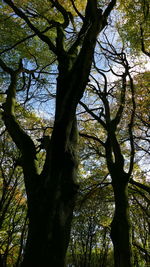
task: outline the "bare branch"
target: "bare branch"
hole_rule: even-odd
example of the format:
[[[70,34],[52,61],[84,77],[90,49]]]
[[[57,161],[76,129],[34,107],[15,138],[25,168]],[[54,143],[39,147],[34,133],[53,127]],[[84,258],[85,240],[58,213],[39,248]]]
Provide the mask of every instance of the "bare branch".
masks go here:
[[[91,139],[99,143],[104,147],[105,147],[105,143],[104,143],[97,137],[96,136],[87,134],[88,133],[79,132],[79,135],[86,138]]]
[[[124,110],[125,105],[125,101],[126,85],[126,78],[127,74],[125,72],[122,76],[122,84],[121,93],[120,100],[120,104],[115,117],[112,122],[114,127],[116,128],[120,121]]]
[[[102,125],[104,129],[106,129],[106,125],[105,122],[100,119],[101,118],[97,116],[92,110],[88,108],[86,104],[85,104],[81,101],[79,101],[80,105],[83,107],[84,107],[85,110],[95,119]]]
[[[130,85],[132,97],[132,110],[130,122],[128,126],[129,128],[130,145],[131,149],[130,158],[130,162],[128,174],[131,175],[133,169],[134,161],[135,150],[134,145],[133,129],[134,123],[135,114],[136,106],[134,92],[134,85],[133,80],[128,70],[128,74],[130,81]]]
[[[105,10],[103,14],[103,16],[107,18],[108,17],[110,13],[113,9],[116,4],[116,0],[112,0],[109,4],[107,8]]]

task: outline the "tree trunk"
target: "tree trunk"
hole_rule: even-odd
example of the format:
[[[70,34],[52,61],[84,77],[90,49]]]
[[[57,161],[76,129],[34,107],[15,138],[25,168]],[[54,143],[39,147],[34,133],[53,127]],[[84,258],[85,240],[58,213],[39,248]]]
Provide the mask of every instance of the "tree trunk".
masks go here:
[[[40,178],[39,187],[37,193],[30,202],[29,207],[29,230],[27,242],[24,259],[21,267],[63,267],[65,264],[65,256],[69,241],[71,224],[76,195],[78,187],[76,183],[77,158],[76,154],[77,136],[76,120],[74,118],[71,129],[64,146],[62,146],[63,140],[62,140],[64,133],[64,125],[55,125],[50,146],[49,163],[45,172],[43,172]]]
[[[119,174],[119,176],[117,172],[115,176],[113,173],[112,180],[112,184],[114,192],[115,202],[115,211],[113,220],[111,226],[111,238],[113,243],[114,249],[114,263],[115,267],[130,267],[132,266],[131,259],[131,237],[130,228],[129,215],[128,194],[128,176],[126,173],[123,172]]]

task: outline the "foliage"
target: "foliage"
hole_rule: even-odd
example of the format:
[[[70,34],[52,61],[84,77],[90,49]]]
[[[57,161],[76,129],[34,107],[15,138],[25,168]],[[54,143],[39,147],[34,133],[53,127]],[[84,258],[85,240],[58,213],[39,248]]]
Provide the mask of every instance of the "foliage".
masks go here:
[[[27,202],[26,195],[23,178],[23,173],[21,163],[21,156],[17,148],[12,141],[6,130],[1,120],[1,130],[0,134],[1,138],[0,143],[0,159],[1,157],[0,166],[0,244],[0,262],[1,266],[20,266],[24,252],[25,245],[28,231]],[[25,130],[32,136],[37,147],[37,151],[39,160],[39,168],[42,169],[44,159],[45,155],[43,148],[40,147],[40,143],[39,139],[43,137],[43,134],[48,133],[49,129],[46,125],[46,121],[39,118],[33,112],[25,110],[21,105],[17,103],[16,106],[17,114],[17,118],[22,124]],[[4,97],[1,95],[2,103]]]
[[[121,18],[117,25],[120,34],[124,44],[123,49],[120,44],[110,40],[112,36],[111,25],[107,25],[101,37],[97,42],[94,58],[93,53],[96,42],[97,32],[102,31],[106,25],[107,15],[112,8],[107,1],[46,1],[15,0],[13,2],[18,9],[13,9],[3,2],[13,3],[10,1],[1,1],[0,11],[1,57],[1,82],[2,114],[5,125],[1,122],[1,138],[0,149],[1,159],[0,180],[1,228],[0,237],[3,241],[0,247],[0,261],[9,266],[20,266],[24,254],[27,237],[29,219],[37,228],[37,234],[43,238],[46,232],[46,240],[56,232],[56,237],[63,237],[62,229],[68,232],[72,210],[69,216],[69,208],[75,205],[71,202],[78,189],[78,193],[72,226],[70,242],[67,254],[67,263],[76,266],[112,266],[113,256],[113,248],[110,237],[113,216],[116,202],[113,192],[112,173],[109,163],[117,167],[117,171],[128,174],[129,194],[130,218],[132,222],[133,256],[135,266],[149,263],[148,244],[148,236],[149,224],[148,217],[149,211],[148,207],[149,201],[148,171],[146,165],[149,155],[149,92],[149,70],[136,74],[129,55],[126,51],[142,51],[148,55],[148,32],[145,26],[150,24],[148,16],[149,10],[147,1],[120,1],[119,7],[115,11]],[[37,113],[38,107],[40,111],[44,105],[45,114],[52,114],[50,120],[42,118]],[[78,176],[79,189],[74,178],[78,164],[76,156],[77,149],[80,157]],[[78,102],[77,116],[79,131],[79,144],[76,150],[77,133],[75,115]],[[93,26],[100,15],[100,30],[96,23],[96,33],[93,38]],[[54,239],[56,247],[55,253],[59,252],[58,246],[62,243]],[[103,9],[103,15],[101,10],[94,7],[96,2],[98,7]],[[16,145],[12,141],[6,130],[8,130]],[[85,10],[87,2],[91,8]],[[121,175],[118,185],[123,182]],[[65,236],[63,245],[69,238]],[[110,141],[109,150],[105,148]],[[27,194],[29,208],[27,213]],[[9,107],[10,97],[13,103]],[[15,127],[10,127],[13,120]],[[56,114],[54,120],[54,112],[56,108]],[[47,229],[53,230],[48,233]],[[67,219],[65,224],[65,213]],[[93,64],[90,72],[92,60]]]
[[[139,52],[142,50],[146,55],[150,55],[149,37],[150,17],[149,1],[145,0],[131,1],[133,0],[124,1],[120,0],[119,11],[120,9],[122,13],[121,18],[121,22],[117,23],[117,26],[125,44],[128,48],[128,43],[130,43],[130,48],[134,51]]]

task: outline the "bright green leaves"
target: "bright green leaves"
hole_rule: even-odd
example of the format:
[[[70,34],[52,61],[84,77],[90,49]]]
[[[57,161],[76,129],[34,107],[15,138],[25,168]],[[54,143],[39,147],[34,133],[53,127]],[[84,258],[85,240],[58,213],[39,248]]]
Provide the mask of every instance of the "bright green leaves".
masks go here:
[[[145,50],[146,51],[150,52],[150,44],[149,40],[150,36],[149,33],[150,23],[149,2],[148,0],[133,0],[135,1],[130,0],[126,1],[120,0],[119,10],[122,13],[120,22],[118,22],[118,26],[119,32],[120,34],[127,46],[130,44],[133,51],[137,51],[138,52],[142,50],[144,53],[143,49],[143,45]]]
[[[25,58],[31,62],[29,63],[36,62],[40,66],[49,63],[53,58],[52,54],[49,50],[48,45],[40,40],[40,39],[18,15],[16,15],[10,6],[1,2],[0,15],[0,33],[1,37],[0,44],[0,54],[2,53],[5,57],[6,61],[6,51],[9,58],[9,64],[10,62],[10,57],[13,65],[17,58]],[[56,44],[56,40],[57,30],[56,32],[57,23],[64,23],[64,16],[62,11],[61,13],[61,9],[57,8],[57,0],[55,6],[52,1],[47,0],[43,1],[35,1],[25,0],[23,1],[17,0],[13,2],[19,10],[23,11],[28,20],[34,25],[40,33],[47,36],[54,45]],[[84,13],[86,4],[86,0],[82,2],[78,0],[74,2],[74,8],[72,4],[74,1],[65,1],[59,0],[58,4],[62,5],[62,9],[64,9],[69,18],[73,23],[73,16],[78,16],[76,9],[79,12]],[[11,57],[9,56],[11,53]]]

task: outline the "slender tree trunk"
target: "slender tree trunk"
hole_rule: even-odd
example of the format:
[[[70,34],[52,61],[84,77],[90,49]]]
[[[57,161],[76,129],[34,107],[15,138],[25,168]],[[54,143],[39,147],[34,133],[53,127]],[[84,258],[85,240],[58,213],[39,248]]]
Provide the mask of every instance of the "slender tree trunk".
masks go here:
[[[131,237],[130,228],[129,215],[128,194],[128,176],[126,173],[122,172],[122,174],[117,174],[112,176],[112,184],[114,192],[115,202],[115,211],[113,220],[111,226],[111,238],[113,243],[114,249],[114,263],[115,267],[130,267],[132,266],[131,259]]]

